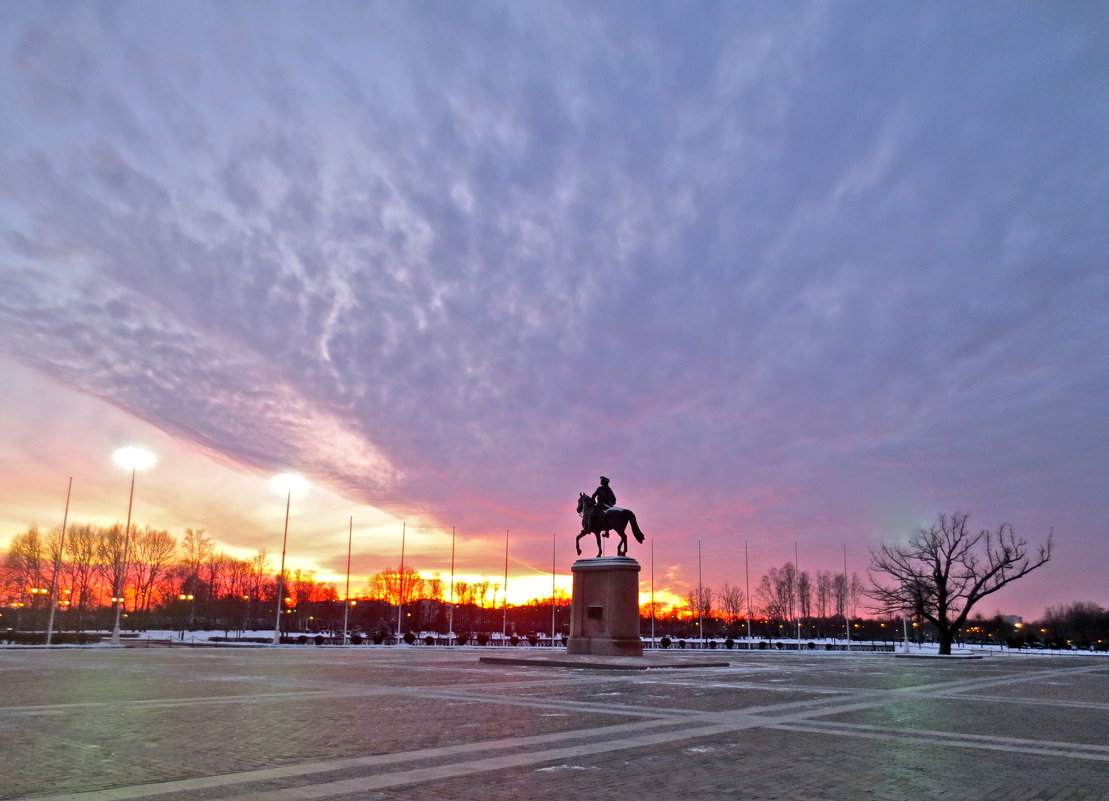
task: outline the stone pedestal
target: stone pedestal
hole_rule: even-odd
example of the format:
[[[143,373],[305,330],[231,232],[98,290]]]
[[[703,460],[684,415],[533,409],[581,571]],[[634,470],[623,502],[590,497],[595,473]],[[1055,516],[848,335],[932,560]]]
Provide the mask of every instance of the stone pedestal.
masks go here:
[[[639,597],[638,574],[641,568],[637,561],[628,557],[600,557],[579,560],[572,566],[573,582],[570,635],[566,653],[608,656],[643,656],[643,647],[640,638]]]

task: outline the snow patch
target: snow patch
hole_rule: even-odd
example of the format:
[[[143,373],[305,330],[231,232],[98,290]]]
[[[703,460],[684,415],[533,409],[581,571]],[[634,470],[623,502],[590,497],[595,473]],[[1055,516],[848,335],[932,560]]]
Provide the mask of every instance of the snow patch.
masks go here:
[[[579,771],[596,770],[596,767],[590,767],[575,765],[556,765],[558,766],[553,766],[536,769],[536,772],[552,772],[564,770],[574,770]]]

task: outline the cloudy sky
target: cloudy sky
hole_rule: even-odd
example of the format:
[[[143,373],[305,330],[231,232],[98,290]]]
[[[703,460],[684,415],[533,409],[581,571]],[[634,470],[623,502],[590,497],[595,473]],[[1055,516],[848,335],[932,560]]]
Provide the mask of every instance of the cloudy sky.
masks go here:
[[[696,579],[699,540],[706,584],[743,580],[745,543],[754,576],[799,554],[803,569],[865,568],[870,545],[904,538],[942,513],[965,509],[979,528],[1007,522],[1032,542],[1055,530],[1057,558],[983,607],[1036,616],[1046,605],[1084,599],[1106,604],[1109,557],[1109,224],[1109,12],[1103,4],[625,3],[44,3],[4,2],[0,51],[0,544],[32,523],[58,525],[69,475],[74,476],[73,518],[96,523],[123,519],[129,478],[108,462],[113,447],[139,441],[160,457],[136,484],[135,521],[172,530],[203,527],[229,550],[279,549],[284,503],[266,485],[275,471],[298,470],[313,484],[293,505],[289,559],[327,574],[343,571],[349,518],[354,517],[356,574],[397,563],[403,520],[412,565],[448,571],[453,526],[461,570],[498,577],[509,530],[511,582],[549,581],[553,542],[558,573],[570,572],[577,492],[592,492],[602,472],[652,539],[657,586],[681,593]],[[632,544],[647,573],[651,550]]]

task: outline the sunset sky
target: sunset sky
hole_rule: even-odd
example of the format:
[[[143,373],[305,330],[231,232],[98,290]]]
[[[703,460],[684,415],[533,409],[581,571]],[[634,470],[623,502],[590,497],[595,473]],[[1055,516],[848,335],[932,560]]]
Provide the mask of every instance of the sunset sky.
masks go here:
[[[657,589],[680,595],[696,584],[699,540],[705,584],[743,583],[746,542],[752,579],[798,555],[804,570],[850,570],[864,575],[870,546],[905,538],[942,512],[969,511],[973,527],[1011,526],[1034,544],[1054,529],[1057,556],[1044,568],[983,603],[981,611],[1039,616],[1045,606],[1083,599],[1109,606],[1109,57],[1106,4],[543,2],[3,3],[0,30],[0,545],[28,527],[60,525],[68,477],[74,476],[71,521],[123,521],[130,476],[110,462],[115,447],[142,444],[159,458],[135,483],[135,524],[169,529],[202,528],[235,555],[280,550],[285,501],[268,484],[275,472],[299,471],[312,485],[291,503],[289,563],[331,577],[345,572],[348,519],[354,517],[354,581],[399,561],[402,520],[407,525],[406,562],[425,572],[450,570],[451,527],[457,531],[458,573],[500,580],[509,530],[511,595],[516,601],[549,593],[552,553],[563,577],[574,562],[575,500],[604,474],[651,539]],[[652,549],[632,543],[645,583]]]

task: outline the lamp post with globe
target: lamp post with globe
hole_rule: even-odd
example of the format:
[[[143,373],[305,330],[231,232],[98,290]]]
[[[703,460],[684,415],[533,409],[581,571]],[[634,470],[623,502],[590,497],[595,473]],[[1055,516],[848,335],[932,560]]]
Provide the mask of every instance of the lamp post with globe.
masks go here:
[[[118,449],[113,453],[113,459],[120,466],[131,470],[131,476],[128,509],[120,568],[117,573],[112,602],[115,606],[114,621],[111,639],[113,645],[120,645],[120,622],[127,566],[132,509],[136,474],[138,470],[144,470],[152,466],[156,460],[153,454],[139,447],[130,446]]]

